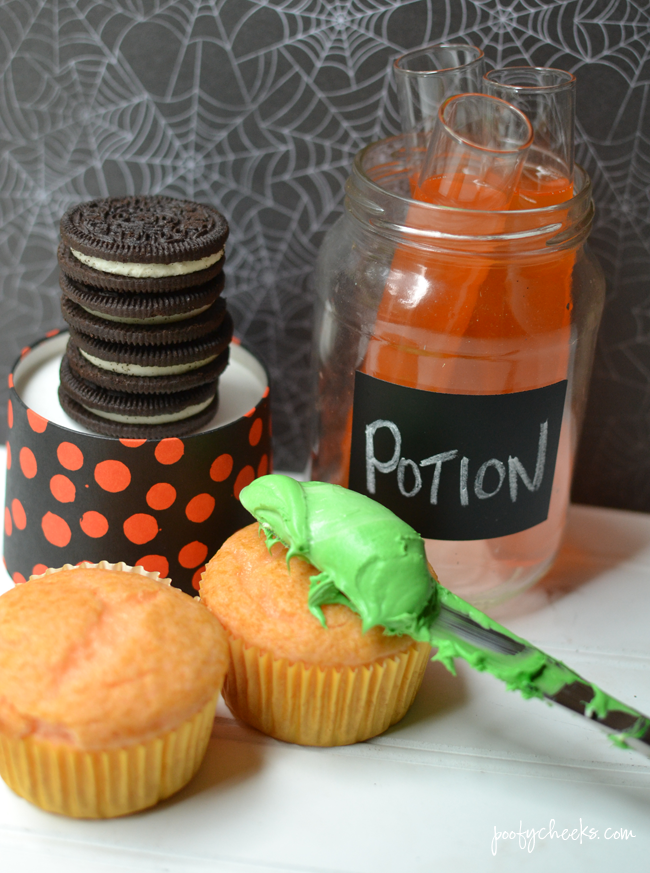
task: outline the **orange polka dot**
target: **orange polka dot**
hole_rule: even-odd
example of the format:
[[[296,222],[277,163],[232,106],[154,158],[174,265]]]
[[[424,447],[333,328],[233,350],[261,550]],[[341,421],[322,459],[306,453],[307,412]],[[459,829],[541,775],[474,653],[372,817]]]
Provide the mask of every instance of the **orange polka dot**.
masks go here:
[[[74,502],[76,494],[76,489],[74,484],[67,476],[60,474],[55,474],[50,480],[50,491],[56,500],[63,503],[69,503]]]
[[[148,572],[158,572],[161,578],[167,577],[169,572],[169,565],[168,561],[164,556],[158,555],[146,555],[137,561],[136,566],[141,566]]]
[[[6,457],[6,465],[8,470],[11,469],[12,459],[11,452],[11,448],[9,442],[7,442],[6,447],[7,456]]]
[[[119,438],[120,443],[127,447],[138,447],[144,444],[148,440],[144,439]]]
[[[113,493],[121,492],[127,488],[131,481],[131,474],[129,468],[122,462],[115,460],[107,460],[99,463],[95,466],[94,477],[96,481],[103,490]]]
[[[20,354],[21,358],[22,358],[27,354],[30,352],[30,347],[28,346],[22,348]]]
[[[267,398],[269,396],[270,390],[268,386],[267,386],[264,391],[262,398],[263,399]]]
[[[152,486],[147,493],[146,498],[147,503],[153,510],[164,510],[170,507],[174,502],[176,498],[176,490],[170,483],[161,482]]]
[[[79,470],[83,465],[84,459],[82,451],[75,445],[69,442],[61,442],[57,449],[57,457],[61,465],[66,469],[72,471]]]
[[[182,548],[179,553],[178,560],[181,566],[187,569],[195,568],[204,563],[208,553],[208,549],[206,545],[197,541],[193,541]]]
[[[65,520],[52,512],[48,512],[42,517],[41,525],[45,538],[53,545],[60,547],[64,547],[69,544],[71,537],[71,531],[69,526]]]
[[[240,492],[243,488],[251,483],[255,478],[255,472],[252,466],[247,465],[238,473],[234,486],[234,495],[236,499],[239,499]]]
[[[4,526],[6,536],[11,536],[13,528],[11,515],[8,507],[5,507]]]
[[[166,465],[170,465],[176,463],[183,456],[185,448],[183,441],[175,437],[162,439],[156,447],[154,451],[155,456],[159,463]]]
[[[260,477],[267,475],[269,465],[268,462],[268,458],[267,454],[264,454],[261,459],[258,466],[257,472],[257,476]]]
[[[263,430],[263,426],[262,419],[258,417],[253,423],[250,429],[248,438],[251,446],[256,446],[259,442],[261,438]]]
[[[213,481],[221,482],[226,480],[232,472],[234,462],[232,456],[226,453],[219,456],[212,463],[210,470],[210,476]]]
[[[26,514],[22,503],[17,498],[13,498],[11,506],[11,511],[16,528],[20,530],[24,530],[27,523]]]
[[[192,578],[192,585],[198,592],[200,589],[200,584],[202,576],[206,568],[205,564],[195,571]]]
[[[8,386],[9,388],[13,388],[14,387],[14,383],[13,374],[10,373],[8,377]]]
[[[99,538],[105,535],[109,528],[109,524],[105,516],[98,512],[90,510],[86,512],[81,518],[79,523],[82,530],[86,535],[92,538]]]
[[[30,409],[27,409],[27,416],[29,424],[32,430],[37,433],[43,433],[46,429],[48,424],[47,420]]]
[[[201,493],[190,500],[186,507],[186,515],[189,520],[196,523],[200,523],[208,519],[214,510],[215,504],[215,499],[209,493]]]
[[[257,408],[253,407],[247,411],[244,416],[245,417],[249,418],[253,416],[256,411],[256,409]]]
[[[32,569],[32,574],[30,575],[36,576],[44,574],[48,568],[45,564],[37,563]]]
[[[126,519],[123,525],[124,534],[130,541],[136,544],[143,544],[153,540],[156,536],[159,530],[157,521],[153,516],[142,513],[137,513]]]
[[[59,334],[61,330],[57,329],[52,329],[48,331],[47,331],[45,335],[48,339]]]
[[[15,572],[12,576],[12,578],[13,582],[17,585],[19,584],[23,584],[27,582],[27,579],[19,572]]]
[[[20,451],[19,456],[19,461],[21,469],[26,478],[30,479],[35,477],[37,472],[37,464],[36,459],[32,450],[24,446]]]
[[[11,399],[8,399],[7,412],[8,427],[11,429],[13,426],[14,417],[13,416],[13,407]]]

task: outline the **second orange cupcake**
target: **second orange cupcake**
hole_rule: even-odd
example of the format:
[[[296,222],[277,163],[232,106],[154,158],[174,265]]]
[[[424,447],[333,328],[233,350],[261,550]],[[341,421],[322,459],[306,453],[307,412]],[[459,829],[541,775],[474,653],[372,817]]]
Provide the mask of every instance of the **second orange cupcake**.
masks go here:
[[[323,607],[327,628],[323,628],[307,607],[310,578],[319,571],[302,558],[292,558],[287,569],[286,548],[277,542],[269,552],[256,523],[233,534],[209,563],[201,581],[201,598],[227,631],[232,661],[222,694],[234,715],[275,738],[305,745],[327,746],[351,744],[378,735],[405,715],[420,685],[431,647],[405,636],[385,636],[380,627],[362,634],[360,618],[346,606],[335,604]]]

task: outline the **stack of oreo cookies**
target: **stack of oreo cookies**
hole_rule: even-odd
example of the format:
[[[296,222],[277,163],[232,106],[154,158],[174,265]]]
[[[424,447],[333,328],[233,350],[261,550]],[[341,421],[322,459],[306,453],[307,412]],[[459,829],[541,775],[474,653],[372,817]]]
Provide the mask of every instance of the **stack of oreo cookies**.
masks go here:
[[[94,432],[119,437],[148,437],[183,436],[196,430],[211,420],[218,406],[218,380],[227,363],[233,326],[222,297],[224,250],[229,225],[217,210],[197,203],[160,196],[138,196],[91,201],[71,208],[61,220],[61,242],[58,253],[63,315],[70,328],[70,339],[61,367],[60,404],[71,417]]]

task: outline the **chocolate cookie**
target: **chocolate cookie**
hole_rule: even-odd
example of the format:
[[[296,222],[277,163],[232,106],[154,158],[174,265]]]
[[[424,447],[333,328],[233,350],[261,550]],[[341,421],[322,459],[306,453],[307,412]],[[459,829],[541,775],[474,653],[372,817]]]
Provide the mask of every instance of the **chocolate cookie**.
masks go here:
[[[206,310],[215,302],[222,292],[224,284],[224,277],[223,273],[203,285],[162,295],[147,295],[107,291],[88,286],[60,273],[60,285],[63,295],[94,316],[122,323],[171,323],[189,318]]]
[[[231,315],[226,312],[218,330],[206,336],[192,341],[164,346],[124,344],[106,341],[90,336],[72,327],[69,335],[85,357],[96,366],[111,372],[135,376],[158,376],[182,373],[197,369],[208,364],[224,351],[232,338],[233,325]]]
[[[195,263],[222,252],[228,233],[228,225],[223,215],[211,206],[159,195],[138,196],[109,198],[81,203],[69,209],[61,220],[61,238],[72,251],[104,261],[126,264],[175,265],[191,262]]]
[[[114,391],[130,393],[165,393],[186,390],[201,385],[215,382],[224,371],[229,361],[229,346],[225,348],[219,355],[204,366],[183,373],[158,376],[141,376],[113,372],[94,365],[82,355],[74,341],[70,339],[65,353],[69,367],[77,376],[98,386]]]
[[[138,438],[153,439],[176,436],[181,437],[194,433],[207,425],[214,417],[218,409],[218,394],[204,412],[185,420],[168,424],[150,425],[131,425],[105,420],[89,412],[72,398],[59,386],[59,402],[68,415],[88,429],[97,433],[118,438]]]
[[[61,270],[69,277],[85,285],[118,292],[130,292],[140,294],[164,294],[207,283],[221,273],[226,259],[225,253],[210,266],[202,270],[178,275],[165,276],[156,278],[142,278],[118,275],[96,269],[83,263],[74,256],[67,245],[60,243],[57,254]]]
[[[77,331],[108,342],[142,346],[147,344],[155,346],[187,342],[216,332],[226,316],[226,305],[223,298],[219,298],[203,312],[183,320],[160,324],[132,324],[109,320],[104,317],[94,315],[81,307],[67,296],[61,298],[61,311],[66,322]]]
[[[185,391],[163,394],[136,395],[106,390],[78,377],[70,368],[67,359],[63,358],[60,374],[59,399],[63,408],[71,417],[91,430],[111,436],[155,438],[165,436],[179,436],[190,433],[211,420],[218,408],[218,394],[216,382]]]

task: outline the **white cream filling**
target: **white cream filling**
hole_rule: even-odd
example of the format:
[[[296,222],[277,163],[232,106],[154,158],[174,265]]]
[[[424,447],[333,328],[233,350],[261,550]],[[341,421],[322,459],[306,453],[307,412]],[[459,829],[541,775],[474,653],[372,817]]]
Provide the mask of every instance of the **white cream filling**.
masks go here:
[[[80,348],[81,355],[94,365],[108,371],[126,375],[141,376],[150,376],[173,375],[184,373],[197,369],[215,360],[218,355],[213,355],[201,360],[181,364],[165,366],[147,366],[123,362],[106,361],[89,354]]]
[[[95,316],[107,320],[127,324],[162,324],[175,322],[188,319],[200,314],[207,310],[211,304],[207,305],[188,312],[166,316],[160,315],[147,318],[127,318],[111,315],[90,309],[86,307],[81,307],[86,311]]]
[[[162,278],[168,276],[175,276],[187,274],[206,269],[218,261],[225,254],[223,249],[215,254],[197,260],[162,264],[157,263],[147,264],[110,261],[81,253],[71,248],[72,253],[79,261],[88,266],[102,272],[134,278]]]
[[[215,395],[212,395],[209,399],[201,403],[190,406],[178,411],[151,416],[131,415],[122,414],[103,411],[84,406],[87,411],[102,418],[115,421],[126,424],[144,424],[155,425],[168,423],[183,420],[201,412],[208,407],[213,400]]]

